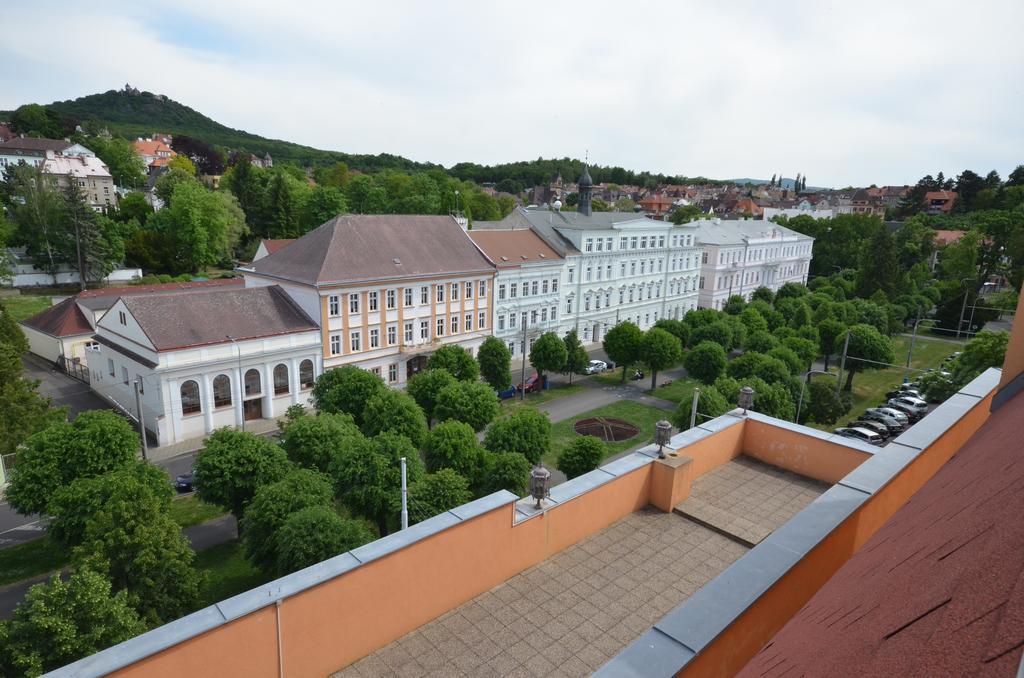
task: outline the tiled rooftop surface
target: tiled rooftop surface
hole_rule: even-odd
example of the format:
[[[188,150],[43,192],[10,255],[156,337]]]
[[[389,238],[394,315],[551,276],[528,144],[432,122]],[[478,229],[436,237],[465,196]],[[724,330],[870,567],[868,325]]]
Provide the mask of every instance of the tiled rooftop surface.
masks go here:
[[[791,473],[745,456],[741,456],[697,478],[692,485],[690,496],[676,507],[675,511],[752,545],[757,544],[828,489],[828,484]]]
[[[346,678],[365,676],[585,676],[597,669],[669,611],[746,552],[744,547],[683,517],[649,508],[627,516],[601,532],[569,548],[410,633],[334,675]]]

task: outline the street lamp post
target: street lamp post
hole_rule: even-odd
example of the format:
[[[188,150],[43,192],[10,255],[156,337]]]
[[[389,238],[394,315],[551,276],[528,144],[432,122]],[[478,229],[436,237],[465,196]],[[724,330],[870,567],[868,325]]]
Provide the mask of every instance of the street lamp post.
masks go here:
[[[805,375],[805,381],[809,385],[811,374],[820,374],[827,375],[838,378],[836,374],[828,371],[818,370],[810,370]],[[795,423],[799,424],[799,419],[802,408],[802,402],[804,398],[804,388],[802,388],[796,411]]]

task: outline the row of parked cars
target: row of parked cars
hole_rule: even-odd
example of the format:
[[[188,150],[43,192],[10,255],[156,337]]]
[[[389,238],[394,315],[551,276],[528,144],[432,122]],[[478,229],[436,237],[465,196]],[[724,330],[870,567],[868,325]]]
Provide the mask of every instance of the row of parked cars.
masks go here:
[[[928,404],[913,384],[904,384],[896,390],[887,394],[888,400],[880,406],[866,410],[858,420],[848,423],[847,426],[835,429],[837,435],[858,439],[872,444],[881,445],[886,439],[900,434],[926,414],[928,410]]]

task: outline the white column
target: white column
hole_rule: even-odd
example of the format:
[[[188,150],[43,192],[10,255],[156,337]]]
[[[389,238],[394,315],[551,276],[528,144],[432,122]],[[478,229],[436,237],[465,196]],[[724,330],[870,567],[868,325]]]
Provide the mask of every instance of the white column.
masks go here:
[[[264,418],[271,419],[275,417],[274,408],[274,396],[273,367],[269,362],[263,365],[263,404],[262,409]]]
[[[201,378],[200,384],[201,392],[201,401],[204,420],[204,426],[205,432],[209,434],[213,431],[213,420],[214,402],[212,388],[212,384],[208,374],[204,373]]]
[[[243,402],[244,394],[244,389],[242,381],[242,372],[237,368],[232,369],[233,376],[232,380],[233,400],[235,415],[235,427],[241,427],[244,420]]]
[[[296,358],[291,358],[289,362],[289,389],[291,397],[291,402],[293,405],[299,403],[300,392],[299,371],[299,360]]]
[[[171,442],[178,442],[181,438],[181,428],[182,408],[179,384],[177,379],[169,379],[167,383],[170,391],[169,396],[169,400],[170,406],[168,414],[170,419],[172,436]],[[202,405],[204,409],[212,406],[213,403],[203,402]]]

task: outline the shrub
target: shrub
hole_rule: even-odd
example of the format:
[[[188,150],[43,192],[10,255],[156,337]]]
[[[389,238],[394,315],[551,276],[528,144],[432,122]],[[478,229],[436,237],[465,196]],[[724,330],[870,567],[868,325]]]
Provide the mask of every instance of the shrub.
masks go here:
[[[579,436],[573,440],[561,454],[558,459],[557,468],[563,472],[571,479],[597,468],[607,451],[607,446],[603,441],[591,436]]]

